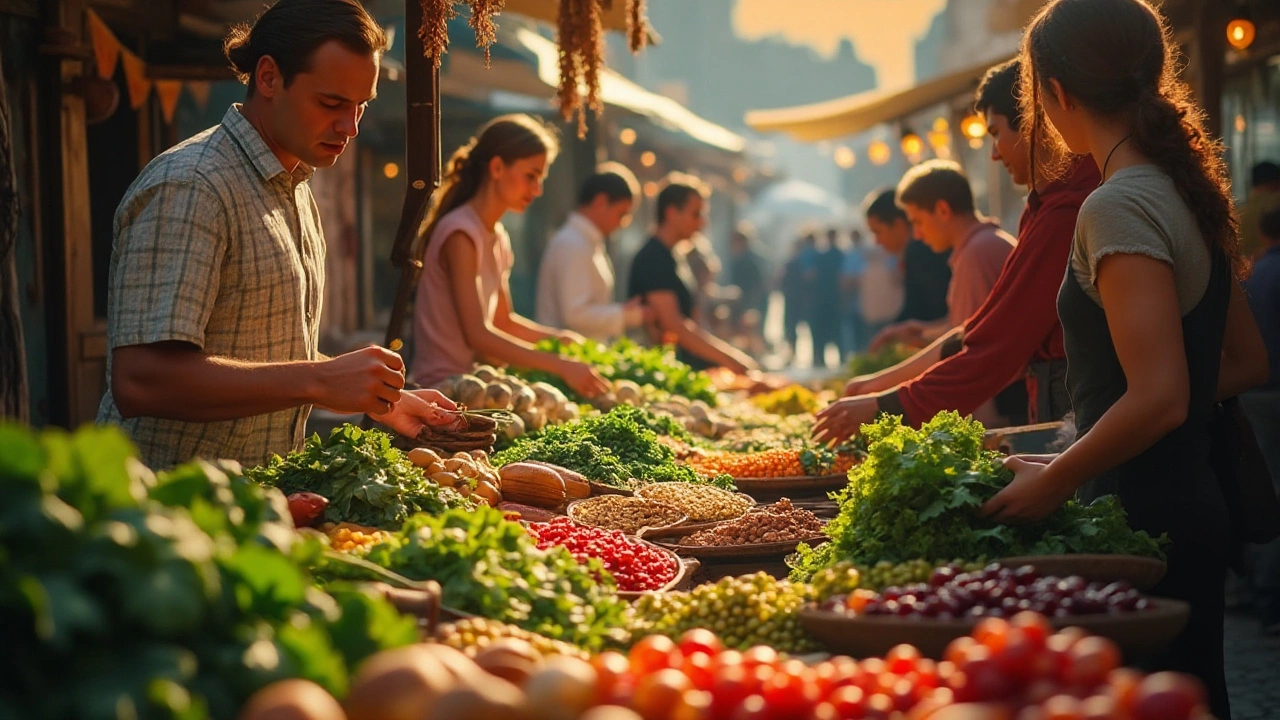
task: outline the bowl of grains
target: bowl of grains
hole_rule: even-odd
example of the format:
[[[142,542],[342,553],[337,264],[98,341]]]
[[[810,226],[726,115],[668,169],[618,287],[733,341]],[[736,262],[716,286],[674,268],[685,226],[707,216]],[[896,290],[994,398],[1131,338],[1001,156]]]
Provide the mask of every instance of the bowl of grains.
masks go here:
[[[719,523],[711,527],[697,528],[676,527],[646,530],[642,537],[682,555],[702,559],[784,556],[793,552],[800,543],[819,544],[829,540],[823,532],[825,523],[810,511],[793,506],[789,499],[784,498],[774,503],[757,507],[737,518]]]
[[[634,493],[639,497],[664,503],[677,508],[686,515],[690,524],[716,523],[741,517],[755,506],[755,501],[749,496],[709,485],[680,482],[662,482],[645,485]]]
[[[645,528],[665,529],[684,523],[688,518],[681,510],[667,503],[635,496],[611,495],[600,495],[571,502],[566,509],[568,516],[576,522],[595,527],[618,530],[630,535],[635,535]]]

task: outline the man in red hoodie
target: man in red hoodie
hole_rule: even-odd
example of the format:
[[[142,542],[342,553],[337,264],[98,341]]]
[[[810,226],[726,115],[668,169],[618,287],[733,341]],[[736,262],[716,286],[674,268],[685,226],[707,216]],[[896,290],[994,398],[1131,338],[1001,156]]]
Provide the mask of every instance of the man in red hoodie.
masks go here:
[[[1094,163],[1077,161],[1059,178],[1047,182],[1037,173],[1037,190],[1031,192],[1019,223],[1018,244],[1007,260],[985,303],[958,330],[943,336],[911,358],[886,371],[853,379],[846,388],[846,396],[819,413],[813,436],[822,441],[841,441],[854,435],[862,423],[871,422],[881,412],[902,415],[905,421],[917,427],[942,410],[955,410],[966,416],[1015,380],[1026,377],[1031,422],[1059,420],[1071,409],[1065,386],[1066,360],[1056,306],[1057,294],[1067,266],[1079,206],[1101,180]],[[975,107],[985,115],[992,140],[992,160],[1001,162],[1016,184],[1030,185],[1032,171],[1030,154],[1020,132],[1017,90],[1020,69],[1017,59],[989,70],[978,90]]]

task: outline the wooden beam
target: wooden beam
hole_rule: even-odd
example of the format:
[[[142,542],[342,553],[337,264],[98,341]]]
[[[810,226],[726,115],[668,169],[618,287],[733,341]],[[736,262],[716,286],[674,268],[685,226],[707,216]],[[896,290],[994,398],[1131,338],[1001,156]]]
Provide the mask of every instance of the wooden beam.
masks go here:
[[[7,14],[32,19],[38,18],[38,9],[37,0],[0,0],[0,14]]]
[[[201,64],[197,65],[161,65],[147,64],[147,77],[154,79],[219,81],[235,79],[235,74],[228,65],[217,66]]]

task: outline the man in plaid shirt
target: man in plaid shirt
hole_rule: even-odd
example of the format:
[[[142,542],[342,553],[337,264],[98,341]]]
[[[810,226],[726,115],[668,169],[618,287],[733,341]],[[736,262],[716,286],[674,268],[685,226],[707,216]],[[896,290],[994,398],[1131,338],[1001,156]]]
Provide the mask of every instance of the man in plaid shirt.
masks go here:
[[[253,24],[233,30],[225,45],[228,59],[248,87],[246,102],[229,107],[221,123],[153,159],[128,190],[117,211],[108,300],[108,386],[99,409],[99,421],[122,425],[138,445],[145,463],[160,469],[196,457],[234,459],[251,466],[300,447],[312,405],[347,413],[362,412],[406,435],[416,435],[423,425],[442,422],[452,403],[435,391],[404,392],[404,363],[397,353],[373,346],[330,359],[319,355],[317,338],[324,282],[325,240],[308,181],[315,168],[332,166],[356,133],[364,108],[375,97],[380,56],[388,44],[383,31],[355,0],[280,0]]]

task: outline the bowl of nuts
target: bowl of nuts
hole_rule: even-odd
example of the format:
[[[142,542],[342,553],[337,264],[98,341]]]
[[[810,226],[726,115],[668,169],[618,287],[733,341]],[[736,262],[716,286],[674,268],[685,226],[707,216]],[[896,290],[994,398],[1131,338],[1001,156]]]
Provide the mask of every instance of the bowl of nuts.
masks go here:
[[[760,506],[735,519],[719,523],[712,527],[696,528],[681,527],[646,530],[641,536],[680,555],[704,559],[723,559],[785,556],[793,552],[800,543],[820,544],[830,539],[822,532],[826,524],[810,511],[793,506],[789,499],[784,498],[772,504]]]
[[[575,522],[596,527],[619,530],[630,535],[637,535],[646,528],[670,528],[686,522],[689,518],[677,508],[669,504],[640,497],[616,495],[600,495],[574,501],[567,506],[566,512]]]
[[[730,491],[710,485],[681,482],[659,482],[646,485],[638,489],[635,494],[639,497],[672,505],[687,516],[688,522],[681,527],[710,525],[741,517],[755,506],[755,500],[747,495]]]

